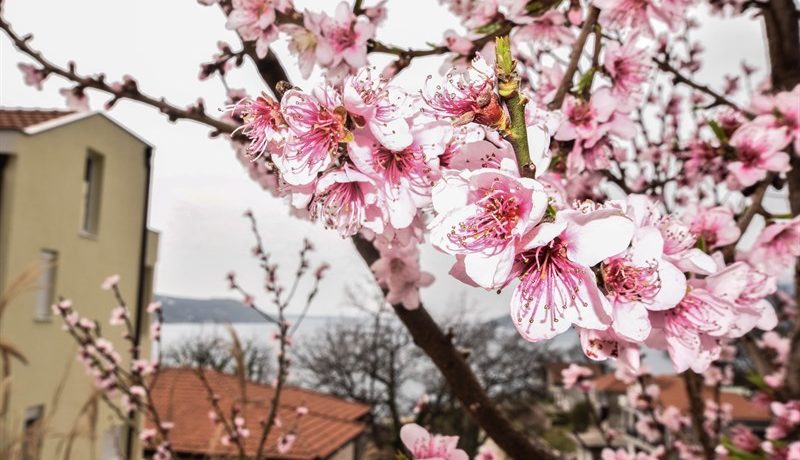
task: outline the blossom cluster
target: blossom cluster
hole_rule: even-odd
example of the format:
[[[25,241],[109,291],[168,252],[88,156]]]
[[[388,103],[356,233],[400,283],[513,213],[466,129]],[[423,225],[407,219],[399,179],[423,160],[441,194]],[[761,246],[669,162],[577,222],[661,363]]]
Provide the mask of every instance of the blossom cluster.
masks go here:
[[[151,388],[152,376],[159,370],[159,362],[137,356],[139,348],[128,309],[119,289],[120,276],[112,274],[101,283],[102,290],[112,291],[118,305],[111,310],[109,325],[122,329],[122,338],[130,347],[128,351],[130,355],[125,358],[116,350],[113,342],[102,335],[98,321],[80,315],[69,299],[62,299],[53,305],[53,310],[64,322],[63,329],[72,336],[78,345],[77,360],[83,364],[86,371],[111,408],[123,419],[134,413],[144,413],[155,427],[142,429],[138,436],[145,446],[153,451],[153,460],[168,460],[173,458],[169,436],[174,427],[173,422],[157,418],[151,397]],[[153,302],[147,306],[147,312],[152,316],[151,333],[156,346],[160,346],[160,325],[163,319],[160,302]]]
[[[376,32],[387,14],[383,1],[370,6],[340,2],[332,12],[298,11],[291,0],[199,0],[205,4],[219,4],[227,16],[226,28],[236,31],[245,44],[241,52],[222,42],[212,61],[201,66],[200,78],[225,74],[253,53],[262,65],[270,58],[270,46],[283,35],[304,79],[319,69],[322,81],[306,88],[278,85],[272,93],[247,98],[240,90],[229,90],[230,108],[223,121],[239,126],[231,139],[253,179],[275,195],[287,198],[296,216],[318,221],[344,236],[368,241],[380,255],[370,266],[389,303],[419,308],[421,290],[434,280],[419,264],[420,246],[427,243],[452,257],[451,275],[465,284],[490,291],[511,291],[509,318],[523,339],[539,343],[575,328],[586,356],[593,360],[615,359],[622,377],[642,377],[641,348],[666,351],[676,370],[703,373],[706,383],[716,385],[731,381],[732,344],[753,330],[773,330],[788,310],[776,311],[769,299],[782,295],[777,281],[800,258],[800,216],[772,212],[761,204],[768,192],[785,193],[800,151],[800,84],[791,89],[749,85],[757,70],[743,63],[740,75],[727,75],[721,91],[691,81],[702,66],[704,48],[690,33],[699,26],[688,13],[695,3],[681,0],[599,0],[548,5],[522,0],[440,0],[461,21],[465,32],[445,31],[440,45],[417,51],[378,42]],[[775,418],[764,443],[753,443],[748,431],[738,427],[721,447],[786,457],[799,448],[789,442],[798,422],[796,403],[778,395],[786,380],[789,345],[776,332],[756,333],[756,343],[774,357],[760,389]],[[508,105],[509,80],[497,77],[494,37],[509,35],[521,101],[526,102],[521,129]],[[445,54],[442,78],[431,76],[411,90],[400,86],[393,79],[414,57]],[[416,457],[462,458],[452,438],[431,437],[418,426],[404,429]],[[645,438],[664,437],[650,423],[678,432],[687,422],[672,408],[648,407],[652,416],[639,421]],[[565,383],[587,391],[591,388],[587,369],[575,365],[565,371]],[[20,64],[26,83],[40,88],[53,69]],[[70,329],[88,335],[95,327],[64,304],[61,308]],[[740,12],[753,5],[738,0],[708,1],[714,13]],[[118,358],[99,340],[86,353],[112,366]],[[84,85],[62,91],[72,106],[85,106]],[[398,58],[382,70],[370,65],[369,53],[387,53]],[[708,404],[707,423],[727,423],[724,407]],[[126,76],[112,90],[137,95],[136,81]],[[130,324],[123,306],[112,311],[112,325]],[[144,395],[135,387],[125,395],[126,406],[135,407]],[[92,364],[101,386],[117,386],[100,367]],[[753,245],[739,244],[748,229],[754,232]],[[655,390],[644,388],[634,398],[654,398]],[[675,444],[688,459],[695,447]],[[188,112],[203,114],[201,99]],[[527,138],[527,152],[519,151],[520,138]],[[603,457],[627,458],[610,449]],[[294,438],[288,435],[280,443],[290,445]]]
[[[506,139],[508,119],[497,93],[497,78],[489,60],[479,54],[468,68],[452,70],[441,83],[432,86],[431,78],[417,94],[408,93],[375,73],[375,68],[365,68],[337,83],[326,83],[307,92],[293,87],[278,102],[265,94],[235,106],[244,121],[241,132],[251,140],[247,148],[255,176],[276,175],[278,179],[267,184],[276,194],[288,196],[297,213],[322,222],[345,237],[359,233],[373,240],[382,257],[372,266],[380,283],[389,290],[389,301],[415,308],[419,303],[418,288],[429,285],[433,278],[418,267],[418,246],[426,236],[434,247],[456,258],[450,273],[464,283],[490,290],[512,289],[511,317],[520,334],[529,341],[544,341],[577,326],[586,355],[593,359],[617,358],[626,369],[636,372],[641,344],[668,351],[676,369],[703,372],[719,355],[723,344],[757,327],[769,331],[777,322],[776,314],[765,298],[776,291],[776,276],[791,264],[799,249],[797,220],[772,224],[760,236],[754,248],[729,263],[715,250],[736,242],[741,234],[730,207],[697,205],[680,215],[666,214],[661,203],[645,195],[632,193],[623,199],[581,201],[563,185],[572,176],[569,157],[604,142],[612,143],[626,131],[614,128],[625,118],[613,96],[614,87],[603,87],[584,103],[601,105],[581,108],[566,99],[562,116],[533,103],[528,110],[528,138],[541,141],[533,155],[536,177],[521,177],[514,151]],[[553,150],[566,143],[572,145],[565,171],[551,164]],[[765,127],[778,122],[774,117],[754,120],[752,125],[784,134],[786,128]],[[736,145],[740,155],[748,155],[745,145],[761,146],[759,139]]]

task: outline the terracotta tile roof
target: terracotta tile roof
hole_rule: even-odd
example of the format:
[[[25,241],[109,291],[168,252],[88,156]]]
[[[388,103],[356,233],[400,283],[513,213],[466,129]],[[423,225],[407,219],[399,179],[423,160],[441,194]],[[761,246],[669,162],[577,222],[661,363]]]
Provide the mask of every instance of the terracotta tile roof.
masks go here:
[[[296,426],[297,441],[287,454],[279,454],[276,449],[280,430],[273,427],[267,441],[269,459],[309,459],[326,458],[363,432],[367,426],[358,420],[370,411],[369,406],[294,387],[286,387],[282,393],[278,415],[284,427],[289,428]],[[154,404],[164,420],[175,422],[175,427],[171,434],[171,441],[177,452],[206,455],[222,455],[235,452],[233,448],[223,446],[218,442],[222,434],[210,421],[208,415],[212,408],[206,397],[206,391],[193,369],[161,369],[153,390]],[[246,447],[248,454],[254,456],[261,431],[259,420],[264,418],[268,412],[273,390],[270,386],[248,382],[245,389],[247,402],[244,406],[245,418],[252,437],[247,439]],[[237,377],[206,370],[206,378],[220,399],[220,405],[224,413],[230,414],[231,405],[235,402],[241,406],[241,389]],[[296,412],[297,406],[306,406],[310,412],[298,419]]]
[[[733,419],[737,421],[770,421],[770,415],[767,407],[753,402],[741,393],[723,389],[720,397],[722,404],[731,404]],[[688,413],[689,407],[688,395],[682,377],[675,375],[662,375],[652,377],[651,381],[660,387],[659,402],[665,406],[674,406],[684,413]],[[595,387],[598,391],[617,393],[624,393],[629,386],[619,380],[612,374],[607,374],[594,379]],[[704,387],[703,392],[704,398],[708,400],[714,400],[714,391],[712,387]]]
[[[68,115],[74,113],[73,111],[57,110],[27,109],[20,109],[0,108],[0,130],[22,130],[28,127]]]
[[[593,379],[594,386],[597,391],[619,393],[625,393],[627,389],[628,385],[616,378],[614,374],[605,374]]]

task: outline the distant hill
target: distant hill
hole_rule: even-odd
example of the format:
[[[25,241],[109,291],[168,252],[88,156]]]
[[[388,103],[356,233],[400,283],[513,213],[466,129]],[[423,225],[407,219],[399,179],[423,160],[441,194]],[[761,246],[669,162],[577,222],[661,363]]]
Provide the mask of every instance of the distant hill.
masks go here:
[[[156,299],[162,303],[162,309],[165,323],[262,323],[267,321],[251,308],[239,301],[231,299],[198,299],[157,295]]]
[[[259,323],[266,323],[265,319],[241,302],[233,299],[198,299],[157,295],[156,299],[161,300],[165,323],[179,325],[178,328],[190,328],[178,335],[201,331],[201,324],[211,324],[220,326],[227,324],[241,325],[243,335],[247,337],[251,335],[258,336],[263,334],[261,327],[254,327]],[[300,337],[307,335],[312,336],[318,335],[319,331],[339,321],[348,321],[348,317],[332,316],[308,316],[304,320],[298,332]],[[673,373],[672,368],[668,358],[664,352],[653,350],[646,350],[644,360],[654,374]],[[577,335],[573,329],[545,343],[556,350],[570,350],[580,345]],[[513,325],[506,315],[487,320],[497,327],[513,329]],[[287,319],[290,323],[297,320],[296,315],[288,315]],[[214,333],[225,333],[222,329]],[[205,330],[205,333],[212,333],[212,330]],[[254,328],[249,328],[248,324],[253,324]],[[177,340],[171,337],[168,341]]]

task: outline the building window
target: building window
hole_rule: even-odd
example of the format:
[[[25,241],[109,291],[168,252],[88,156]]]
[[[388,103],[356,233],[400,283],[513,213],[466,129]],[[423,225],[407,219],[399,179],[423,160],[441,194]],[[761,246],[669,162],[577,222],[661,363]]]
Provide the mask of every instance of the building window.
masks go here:
[[[40,272],[35,314],[35,319],[39,321],[46,321],[50,319],[52,310],[51,306],[54,301],[56,274],[58,258],[58,254],[55,250],[44,249],[40,251]]]
[[[97,235],[98,231],[104,161],[103,156],[95,152],[89,151],[86,157],[83,179],[83,208],[81,229],[81,233],[89,235]]]
[[[43,426],[42,423],[44,412],[44,406],[40,405],[27,408],[25,413],[23,438],[21,448],[22,460],[35,460],[40,458],[40,452],[43,435],[42,431]]]

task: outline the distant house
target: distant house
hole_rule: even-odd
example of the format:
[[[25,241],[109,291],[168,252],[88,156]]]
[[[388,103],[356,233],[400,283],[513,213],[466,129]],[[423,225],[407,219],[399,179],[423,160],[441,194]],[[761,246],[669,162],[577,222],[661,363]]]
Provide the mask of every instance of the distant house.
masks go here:
[[[317,460],[356,460],[362,458],[364,446],[365,419],[370,413],[369,406],[305,389],[290,386],[284,388],[280,396],[278,416],[282,426],[272,429],[266,442],[266,459]],[[166,369],[159,371],[153,390],[154,405],[164,419],[175,424],[169,438],[178,458],[206,458],[212,456],[225,456],[236,452],[233,447],[222,445],[220,441],[222,433],[212,422],[209,417],[212,406],[207,397],[207,391],[194,369],[184,368]],[[233,404],[242,408],[251,436],[246,439],[246,454],[251,457],[255,455],[261,430],[259,422],[267,416],[274,393],[272,386],[247,382],[243,392],[239,378],[207,369],[204,375],[210,386],[219,397],[219,404],[224,414],[230,414]],[[281,431],[294,428],[297,439],[289,452],[282,454],[276,450]],[[297,407],[304,407],[309,410],[306,415],[298,416]]]
[[[594,405],[600,413],[606,429],[612,429],[619,434],[615,440],[615,448],[624,448],[631,452],[649,452],[658,446],[649,443],[638,434],[635,425],[638,416],[648,417],[630,404],[627,392],[629,385],[619,380],[612,373],[593,378],[594,387],[589,393]],[[736,387],[723,387],[720,396],[721,405],[729,405],[731,409],[732,423],[739,423],[749,426],[757,432],[764,429],[769,423],[770,419],[768,408],[750,400],[744,390]],[[689,415],[689,403],[688,394],[682,377],[677,375],[661,375],[647,378],[647,385],[654,384],[658,386],[660,391],[656,405],[663,408],[673,406],[680,410],[682,414]],[[592,427],[585,433],[578,434],[581,446],[577,456],[578,460],[598,459],[605,444],[601,435],[597,429]],[[704,386],[703,393],[704,400],[714,400],[714,388]],[[673,440],[667,439],[662,442],[668,445]]]
[[[52,110],[0,109],[0,293],[5,292],[23,271],[35,274],[37,282],[7,305],[0,321],[0,338],[20,350],[29,364],[11,366],[9,410],[4,414],[0,445],[14,445],[13,458],[63,458],[67,439],[73,437],[71,458],[89,459],[135,458],[135,447],[127,445],[128,433],[104,404],[97,404],[96,413],[86,410],[94,394],[93,384],[75,358],[75,341],[61,330],[61,321],[52,317],[51,306],[60,294],[70,298],[82,315],[106,320],[115,301],[99,288],[106,275],[120,274],[121,290],[132,309],[137,341],[142,344],[142,353],[147,353],[147,325],[142,306],[150,302],[158,236],[147,228],[152,146],[102,112],[80,113]],[[124,350],[122,338],[105,328],[116,348]]]

